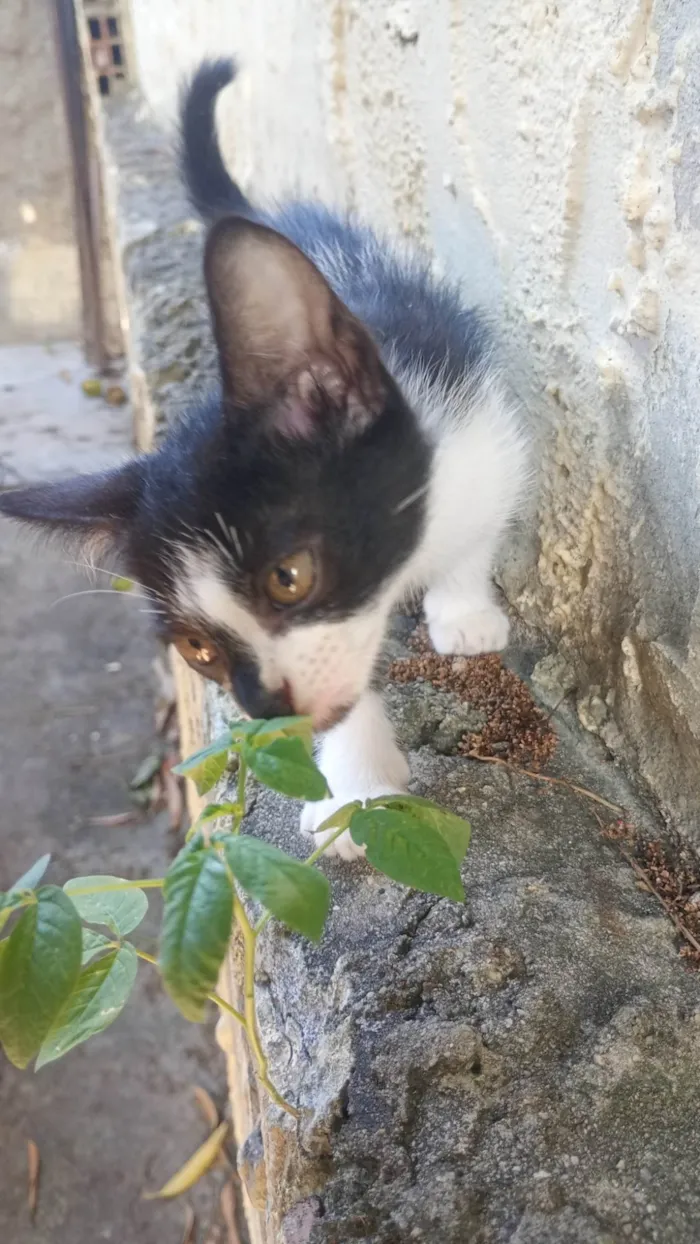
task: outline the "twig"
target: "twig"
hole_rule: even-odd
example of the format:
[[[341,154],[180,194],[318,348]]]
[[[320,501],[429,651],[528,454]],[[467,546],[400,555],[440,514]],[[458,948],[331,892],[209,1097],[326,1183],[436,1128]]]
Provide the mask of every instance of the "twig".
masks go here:
[[[635,873],[639,876],[661,904],[679,933],[683,936],[696,951],[700,953],[700,943],[674,912],[672,907],[656,888],[650,876],[618,841],[618,848]]]
[[[116,828],[131,825],[137,823],[138,817],[134,810],[126,812],[118,813],[110,815],[90,817],[89,825],[100,828]]]
[[[39,1179],[40,1173],[40,1153],[37,1145],[31,1138],[27,1143],[28,1181],[28,1191],[27,1202],[30,1220],[33,1224],[35,1218],[38,1202]]]
[[[700,954],[700,943],[681,921],[671,906],[658,891],[648,873],[617,839],[608,837],[609,841],[615,842],[622,856],[645,885],[661,904],[680,935]],[[593,813],[599,826],[601,833],[605,833],[605,828],[600,817],[593,809]]]
[[[226,1227],[228,1239],[228,1244],[241,1244],[240,1236],[236,1221],[236,1203],[235,1194],[232,1182],[229,1179],[222,1189],[220,1199],[220,1206],[223,1219]]]
[[[470,758],[481,762],[495,764],[532,779],[564,787],[619,814],[625,813],[623,808],[607,800],[586,788],[572,782],[568,779],[564,779],[528,770],[499,757],[485,756],[470,750],[466,755]]]
[[[182,1244],[194,1244],[196,1236],[196,1217],[192,1207],[188,1205],[185,1212],[185,1216],[184,1231],[182,1239]]]
[[[555,704],[551,709],[545,719],[545,724],[549,724],[555,714],[564,702],[567,697],[572,692],[566,691]]]

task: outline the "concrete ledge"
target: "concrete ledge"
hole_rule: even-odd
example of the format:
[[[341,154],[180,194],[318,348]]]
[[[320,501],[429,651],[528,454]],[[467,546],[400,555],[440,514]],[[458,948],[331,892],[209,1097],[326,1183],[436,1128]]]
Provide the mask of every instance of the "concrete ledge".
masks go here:
[[[363,867],[327,862],[335,901],[322,947],[315,948],[269,924],[260,946],[259,1017],[274,1080],[307,1114],[297,1126],[258,1093],[238,1031],[221,1024],[253,1244],[405,1244],[409,1241],[449,1244],[546,1244],[695,1243],[700,1219],[697,1124],[700,1107],[700,985],[678,957],[672,927],[600,831],[590,804],[567,788],[535,784],[519,774],[436,753],[429,741],[411,755],[415,789],[470,817],[475,831],[466,869],[467,907],[405,891]],[[133,101],[103,118],[111,207],[130,325],[130,362],[142,408],[140,442],[152,444],[161,420],[173,418],[212,370],[199,273],[200,231],[190,222],[164,141]],[[653,838],[660,828],[596,743],[580,731],[573,711],[558,712],[558,772],[624,806],[629,817]],[[184,750],[195,746],[233,712],[226,697],[201,685],[177,663]],[[296,806],[263,792],[256,797],[249,830],[301,856]],[[222,983],[234,1001],[238,990],[235,948]],[[400,730],[412,696],[391,697]]]

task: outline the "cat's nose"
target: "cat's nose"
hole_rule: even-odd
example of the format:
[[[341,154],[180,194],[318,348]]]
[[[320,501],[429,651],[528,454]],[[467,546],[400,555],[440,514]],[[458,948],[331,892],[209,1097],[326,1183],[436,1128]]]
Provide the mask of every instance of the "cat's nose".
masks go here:
[[[240,707],[252,718],[266,719],[281,716],[288,716],[294,712],[290,689],[287,683],[274,690],[267,689],[261,682],[259,669],[253,660],[236,662],[232,680],[233,694]]]

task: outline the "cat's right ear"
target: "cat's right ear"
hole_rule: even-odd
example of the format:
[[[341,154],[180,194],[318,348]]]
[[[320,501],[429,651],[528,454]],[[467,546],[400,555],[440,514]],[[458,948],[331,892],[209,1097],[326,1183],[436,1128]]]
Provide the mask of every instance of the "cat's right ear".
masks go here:
[[[145,470],[143,462],[137,459],[113,471],[79,476],[61,481],[34,485],[0,494],[0,513],[27,524],[45,535],[62,537],[94,556],[103,549],[118,547],[123,543],[136,514],[143,493]]]
[[[368,331],[341,301],[314,263],[288,239],[271,229],[241,217],[228,217],[218,222],[208,234],[204,270],[220,361],[224,399],[229,410],[255,410],[278,433],[293,438],[310,438],[330,420],[350,436],[362,431],[382,412],[387,396],[387,379],[378,350]]]

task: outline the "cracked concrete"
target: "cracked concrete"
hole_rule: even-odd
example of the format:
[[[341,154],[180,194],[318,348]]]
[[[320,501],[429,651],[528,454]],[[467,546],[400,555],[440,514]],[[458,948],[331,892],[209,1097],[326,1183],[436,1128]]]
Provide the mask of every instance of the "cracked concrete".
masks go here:
[[[310,1112],[298,1128],[250,1089],[261,1114],[261,1134],[253,1133],[248,1178],[257,1181],[260,1240],[290,1244],[404,1244],[409,1240],[455,1244],[695,1244],[700,1223],[700,1180],[696,1159],[697,1116],[700,1109],[700,976],[684,967],[673,928],[652,896],[643,893],[614,845],[601,836],[597,812],[612,820],[616,815],[563,787],[539,783],[504,768],[438,755],[430,745],[411,752],[413,789],[468,817],[474,833],[464,872],[467,905],[408,892],[363,866],[329,860],[324,866],[333,886],[333,907],[322,945],[316,949],[270,925],[261,944],[258,1009],[274,1080],[290,1099]],[[561,745],[552,771],[614,801],[649,838],[662,832],[657,819],[598,745],[581,731],[571,703],[554,715]],[[307,849],[296,828],[298,809],[280,798],[259,794],[248,829],[301,857]],[[520,647],[508,654],[509,663],[527,675],[537,654]],[[211,707],[214,730],[232,707],[217,693]],[[390,694],[399,732],[407,705]]]
[[[454,702],[416,685],[389,690],[398,730],[412,751],[413,789],[470,818],[474,837],[463,871],[468,897],[465,907],[408,892],[362,867],[327,861],[334,903],[323,944],[314,949],[270,924],[262,937],[258,1013],[275,1081],[309,1112],[298,1127],[260,1098],[237,1030],[219,1029],[229,1060],[233,1112],[247,1177],[251,1239],[257,1244],[421,1244],[695,1244],[700,1230],[700,1178],[696,1162],[700,1079],[700,980],[680,960],[673,927],[600,831],[593,805],[565,787],[543,785],[499,768],[435,752],[447,718],[446,752],[455,744]],[[191,223],[170,159],[145,108],[133,99],[104,117],[110,204],[132,326],[130,363],[144,432],[151,440],[210,375],[211,347],[201,303],[200,233]],[[575,702],[564,701],[553,716],[561,741],[553,771],[624,807],[627,818],[652,839],[664,830],[654,811],[635,792],[598,739],[582,732]],[[248,828],[301,857],[306,849],[297,832],[298,809],[273,795],[259,794]],[[230,702],[203,688],[178,666],[183,714],[195,745],[233,712]],[[608,689],[588,687],[581,671],[551,661],[539,670],[548,709],[578,684],[581,712],[609,709]],[[507,657],[528,678],[539,652],[520,647]],[[186,372],[183,381],[171,384],[173,360]],[[396,633],[390,656],[400,653],[406,628]],[[227,980],[236,1002],[235,953]]]

